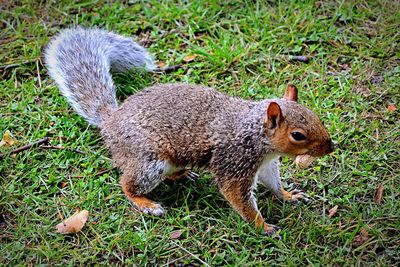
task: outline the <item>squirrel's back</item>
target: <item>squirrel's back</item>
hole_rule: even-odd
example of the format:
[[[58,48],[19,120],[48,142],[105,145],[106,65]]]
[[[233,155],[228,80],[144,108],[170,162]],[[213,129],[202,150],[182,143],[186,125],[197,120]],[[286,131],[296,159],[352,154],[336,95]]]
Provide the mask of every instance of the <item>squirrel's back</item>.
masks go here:
[[[210,156],[216,145],[227,139],[232,139],[240,133],[236,132],[248,121],[251,111],[257,106],[253,102],[233,97],[204,86],[191,84],[175,83],[171,84],[159,84],[146,88],[125,100],[124,102],[112,116],[104,120],[100,126],[105,142],[114,155],[129,148],[130,152],[143,144],[151,143],[161,158],[169,159],[177,165],[196,165],[201,166],[207,164]],[[125,157],[113,157],[124,161]],[[134,153],[142,153],[138,151]]]
[[[98,126],[109,113],[118,106],[115,95],[115,87],[111,77],[110,70],[114,72],[122,72],[134,68],[144,68],[147,70],[154,70],[155,66],[151,57],[146,50],[131,39],[104,30],[76,28],[62,31],[58,36],[51,41],[45,52],[45,60],[50,76],[54,79],[60,90],[66,97],[75,110],[81,115],[90,123]]]

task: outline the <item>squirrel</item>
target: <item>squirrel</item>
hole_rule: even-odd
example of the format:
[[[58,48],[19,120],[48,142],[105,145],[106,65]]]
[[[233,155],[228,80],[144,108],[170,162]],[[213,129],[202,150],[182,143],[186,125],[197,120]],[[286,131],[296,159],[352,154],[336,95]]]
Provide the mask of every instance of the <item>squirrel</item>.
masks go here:
[[[288,193],[281,185],[279,170],[279,157],[285,155],[293,156],[302,155],[320,157],[332,152],[334,145],[327,130],[316,114],[298,103],[298,91],[294,85],[288,84],[282,99],[267,99],[260,101],[252,101],[229,96],[214,89],[199,85],[177,83],[154,85],[128,97],[119,107],[117,103],[115,89],[111,74],[134,69],[149,71],[157,70],[154,60],[147,50],[131,39],[108,31],[97,29],[74,28],[64,30],[51,40],[45,51],[45,62],[50,75],[73,108],[91,124],[99,128],[106,146],[111,152],[114,165],[122,171],[120,182],[124,193],[138,211],[154,215],[162,215],[165,211],[161,204],[149,199],[145,196],[166,179],[174,180],[186,177],[198,177],[190,169],[199,168],[211,172],[222,195],[241,216],[265,234],[272,235],[279,227],[266,223],[257,207],[254,191],[258,182],[262,183],[280,199],[295,202],[308,199],[306,194],[297,190]]]

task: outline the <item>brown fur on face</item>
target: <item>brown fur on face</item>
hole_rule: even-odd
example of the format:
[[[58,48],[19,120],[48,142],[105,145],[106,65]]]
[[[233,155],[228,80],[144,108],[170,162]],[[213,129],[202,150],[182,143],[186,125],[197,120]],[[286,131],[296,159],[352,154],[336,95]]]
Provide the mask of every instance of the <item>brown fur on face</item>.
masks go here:
[[[297,101],[297,88],[293,85],[288,85],[287,89],[282,100],[270,103],[267,109],[266,123],[265,121],[267,135],[271,136],[272,143],[278,151],[284,154],[297,155],[307,154],[313,156],[320,157],[330,153],[333,151],[333,145],[328,132],[318,117],[312,112],[296,103]],[[293,135],[295,134],[303,136],[305,140],[296,140]],[[297,112],[302,109],[301,113]]]
[[[318,136],[307,134],[306,128],[296,127],[290,127],[283,121],[275,131],[274,137],[272,138],[272,142],[277,150],[285,154],[296,155],[301,155],[306,154],[317,157],[320,157],[330,153],[333,151],[332,147],[332,143],[329,135],[326,130],[321,132]],[[296,131],[304,132],[307,139],[303,141],[295,142],[291,136],[291,134]]]

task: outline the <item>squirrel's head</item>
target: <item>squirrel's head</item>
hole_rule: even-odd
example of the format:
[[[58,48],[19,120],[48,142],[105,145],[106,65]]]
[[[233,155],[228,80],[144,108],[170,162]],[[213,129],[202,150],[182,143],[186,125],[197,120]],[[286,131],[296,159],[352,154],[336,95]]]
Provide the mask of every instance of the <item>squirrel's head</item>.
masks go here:
[[[316,157],[320,157],[330,153],[334,150],[334,145],[328,132],[316,114],[303,106],[297,103],[298,98],[297,89],[294,85],[288,85],[282,100],[281,99],[270,102],[266,110],[265,129],[266,133],[275,149],[281,153],[296,156],[306,154]]]

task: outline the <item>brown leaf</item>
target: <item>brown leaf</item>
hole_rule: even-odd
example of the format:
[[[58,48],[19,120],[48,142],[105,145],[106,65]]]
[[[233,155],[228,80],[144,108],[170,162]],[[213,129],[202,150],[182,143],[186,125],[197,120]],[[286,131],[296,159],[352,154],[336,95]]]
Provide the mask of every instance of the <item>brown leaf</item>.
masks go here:
[[[182,234],[182,232],[178,230],[175,230],[177,231],[173,231],[170,235],[170,238],[173,239],[178,239]]]
[[[198,55],[194,54],[195,55],[189,55],[183,58],[183,61],[187,63],[192,61],[196,58],[197,58]]]
[[[384,188],[382,184],[381,183],[378,187],[374,200],[375,203],[377,204],[381,204],[383,192]]]
[[[389,111],[393,111],[397,110],[396,106],[394,105],[389,105],[388,108]]]
[[[13,145],[17,143],[18,142],[14,136],[13,136],[9,130],[6,130],[1,141],[0,142],[0,147],[8,147]]]
[[[329,210],[329,212],[328,217],[331,218],[335,215],[338,209],[338,205],[335,206]]]
[[[60,223],[56,226],[57,230],[57,233],[67,234],[80,232],[87,220],[89,215],[89,213],[87,210],[83,210],[79,212],[78,211],[73,214],[72,216]]]
[[[157,64],[159,68],[163,68],[167,65],[163,62],[160,62]]]
[[[60,182],[59,185],[61,188],[64,188],[68,186],[68,183],[66,182]]]
[[[369,233],[363,228],[361,228],[360,233],[356,236],[355,237],[353,243],[354,246],[359,246],[366,242],[369,238]]]
[[[213,254],[217,252],[217,249],[215,248],[211,248],[208,252]]]

